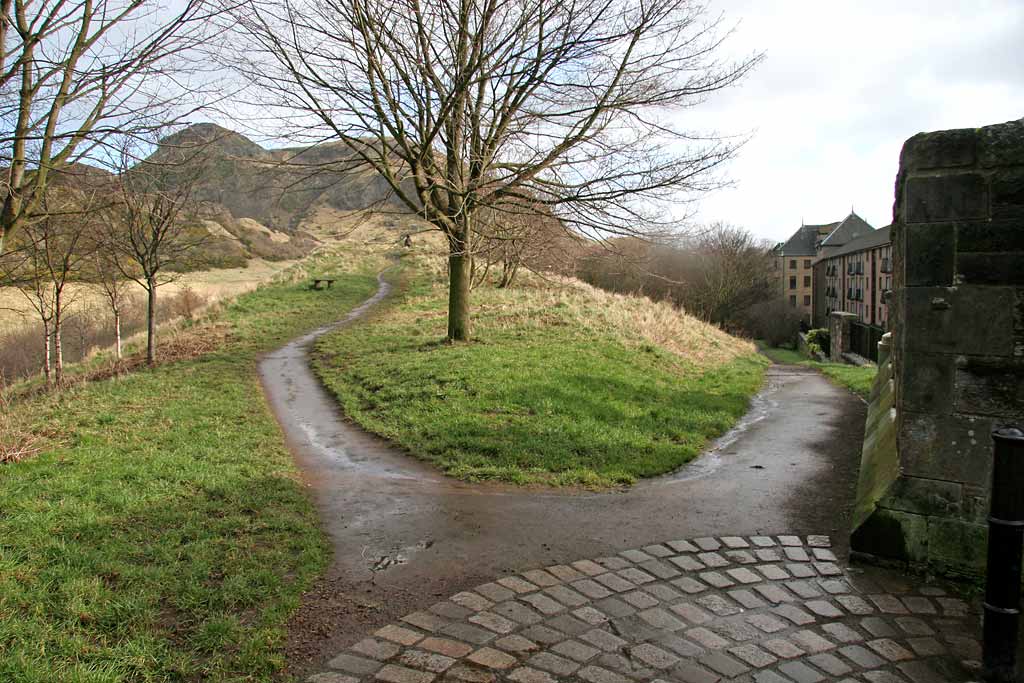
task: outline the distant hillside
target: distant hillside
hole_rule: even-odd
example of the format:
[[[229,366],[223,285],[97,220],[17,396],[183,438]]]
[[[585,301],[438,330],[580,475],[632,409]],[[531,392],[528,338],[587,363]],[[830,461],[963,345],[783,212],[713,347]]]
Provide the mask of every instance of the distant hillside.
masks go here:
[[[385,181],[366,168],[355,168],[352,152],[342,143],[329,143],[308,148],[266,149],[243,135],[209,122],[192,125],[162,139],[145,162],[183,169],[184,177],[197,163],[204,167],[194,195],[202,204],[201,224],[211,233],[204,261],[211,267],[239,267],[251,259],[284,260],[300,258],[316,247],[324,236],[344,233],[352,212],[378,206],[402,214],[405,207],[392,197]],[[81,162],[54,173],[52,183],[55,188],[68,187],[100,193],[111,191],[114,177],[110,172]],[[384,221],[398,236],[411,216],[396,215]]]
[[[210,123],[202,123],[191,126],[162,140],[159,147],[147,160],[157,162],[196,158],[209,166],[197,190],[200,199],[223,207],[234,219],[251,219],[273,230],[294,233],[301,229],[303,222],[327,210],[346,212],[363,209],[382,202],[397,210],[403,209],[392,197],[385,181],[365,168],[355,169],[351,151],[341,143],[329,143],[308,148],[265,149],[241,134]]]

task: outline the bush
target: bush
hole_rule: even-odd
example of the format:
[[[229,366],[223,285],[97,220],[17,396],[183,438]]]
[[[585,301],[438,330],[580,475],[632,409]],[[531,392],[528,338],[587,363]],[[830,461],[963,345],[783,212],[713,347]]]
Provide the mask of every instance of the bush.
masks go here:
[[[799,311],[791,306],[783,297],[751,306],[742,313],[741,326],[751,337],[764,340],[773,347],[779,347],[785,345],[793,346],[797,337],[803,317]]]
[[[830,333],[828,329],[824,328],[817,328],[809,331],[806,335],[806,339],[809,348],[816,346],[819,352],[823,349],[831,349],[830,338]]]

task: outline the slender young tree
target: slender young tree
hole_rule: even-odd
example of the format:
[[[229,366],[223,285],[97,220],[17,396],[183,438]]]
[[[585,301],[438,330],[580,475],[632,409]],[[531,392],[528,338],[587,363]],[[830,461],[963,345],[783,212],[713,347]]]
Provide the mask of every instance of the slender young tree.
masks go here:
[[[470,335],[469,292],[480,210],[500,209],[515,200],[532,201],[557,213],[565,226],[600,236],[646,234],[669,227],[667,205],[717,186],[714,170],[737,151],[738,142],[675,127],[672,117],[742,78],[760,58],[756,56],[725,64],[716,56],[723,41],[720,24],[692,0],[244,0],[231,17],[242,38],[233,64],[255,83],[265,105],[278,106],[295,126],[294,136],[340,140],[349,147],[355,161],[378,172],[405,207],[422,216],[447,237],[449,252],[448,338],[462,341]]]
[[[43,373],[50,381],[52,361],[52,379],[58,385],[63,384],[64,374],[63,331],[67,312],[75,297],[75,291],[67,286],[81,275],[83,264],[91,252],[90,234],[94,228],[90,224],[88,208],[93,200],[91,193],[63,187],[56,191],[51,191],[41,205],[43,216],[26,225],[19,237],[18,254],[10,255],[20,265],[3,279],[14,281],[35,310],[42,324],[44,334]]]
[[[118,180],[118,200],[108,213],[105,247],[121,275],[139,284],[147,294],[147,363],[151,365],[156,361],[156,321],[157,288],[176,280],[182,269],[197,265],[201,259],[200,248],[209,240],[209,231],[197,224],[198,205],[194,198],[196,186],[206,169],[200,158],[180,150],[170,150],[170,156],[157,160],[147,160],[131,165],[135,155],[125,150]]]
[[[114,331],[116,360],[120,361],[123,357],[122,338],[122,318],[126,307],[130,301],[130,291],[131,281],[122,274],[117,259],[103,247],[105,242],[101,241],[98,248],[94,251],[89,264],[89,281],[94,289],[99,293],[110,313]]]
[[[0,162],[5,167],[0,179],[3,192],[0,207],[0,254],[8,235],[33,220],[40,211],[53,173],[91,155],[103,158],[102,148],[112,134],[140,133],[188,113],[186,104],[196,92],[197,81],[187,77],[196,67],[186,59],[210,34],[212,16],[220,10],[207,0],[187,0],[168,6],[155,0],[0,0]]]

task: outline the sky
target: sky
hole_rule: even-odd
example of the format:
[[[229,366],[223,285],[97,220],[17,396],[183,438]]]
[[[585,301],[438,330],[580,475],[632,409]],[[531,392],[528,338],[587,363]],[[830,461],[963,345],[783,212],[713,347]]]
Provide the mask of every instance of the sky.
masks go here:
[[[728,52],[739,55],[765,51],[765,60],[741,85],[720,93],[701,106],[681,114],[675,124],[690,129],[713,129],[729,135],[754,134],[725,171],[734,185],[700,200],[696,221],[723,221],[747,228],[756,235],[774,242],[787,239],[803,222],[824,223],[840,220],[852,209],[876,228],[890,224],[899,153],[904,141],[918,132],[987,125],[1024,117],[1024,0],[710,0],[709,13],[724,15],[726,24],[737,27],[728,42]]]

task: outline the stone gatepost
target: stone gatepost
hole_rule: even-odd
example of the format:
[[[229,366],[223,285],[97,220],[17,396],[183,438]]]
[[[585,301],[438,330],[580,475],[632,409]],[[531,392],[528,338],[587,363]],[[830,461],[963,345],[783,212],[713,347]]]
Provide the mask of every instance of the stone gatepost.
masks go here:
[[[856,552],[925,566],[943,573],[976,575],[983,571],[992,455],[991,429],[1011,424],[1024,424],[1024,119],[994,126],[920,134],[906,141],[901,154],[893,220],[894,283],[890,318],[896,440],[889,456],[874,455],[874,482],[867,482],[868,468],[863,468],[856,508],[861,511],[850,543]],[[892,472],[888,485],[879,487],[878,470]]]
[[[830,346],[829,357],[831,361],[840,363],[844,362],[843,355],[851,350],[850,337],[850,323],[857,319],[857,315],[853,313],[838,311],[830,313],[829,320]]]

